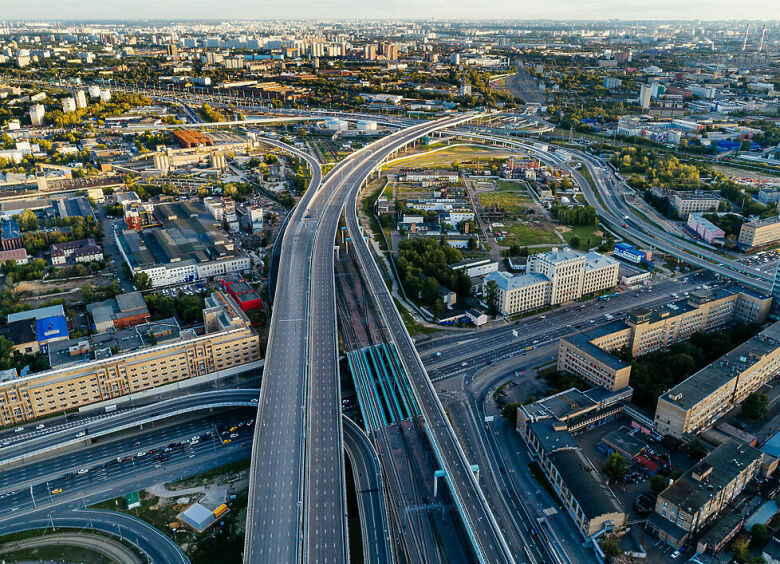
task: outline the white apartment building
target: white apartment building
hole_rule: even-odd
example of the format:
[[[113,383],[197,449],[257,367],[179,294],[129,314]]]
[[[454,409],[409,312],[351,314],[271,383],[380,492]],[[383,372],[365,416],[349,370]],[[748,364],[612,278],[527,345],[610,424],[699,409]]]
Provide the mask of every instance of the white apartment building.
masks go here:
[[[505,316],[549,305],[555,305],[580,298],[582,296],[616,286],[618,281],[619,262],[614,259],[597,253],[581,253],[568,248],[542,253],[529,257],[527,275],[513,275],[503,272],[492,272],[485,278],[485,282],[495,281],[498,292],[498,308]]]
[[[40,126],[44,124],[45,109],[43,105],[37,104],[30,107],[29,113],[32,125],[35,126]]]
[[[573,250],[565,248],[561,250],[555,249],[549,252],[537,254],[528,258],[528,274],[541,274],[547,277],[552,283],[550,298],[550,304],[554,305],[579,298],[582,294],[582,285],[586,259],[584,255]]]
[[[68,113],[76,111],[76,100],[72,97],[67,97],[62,100],[62,109],[64,113]]]
[[[75,93],[75,98],[76,108],[81,109],[86,108],[88,104],[84,90],[80,90]]]

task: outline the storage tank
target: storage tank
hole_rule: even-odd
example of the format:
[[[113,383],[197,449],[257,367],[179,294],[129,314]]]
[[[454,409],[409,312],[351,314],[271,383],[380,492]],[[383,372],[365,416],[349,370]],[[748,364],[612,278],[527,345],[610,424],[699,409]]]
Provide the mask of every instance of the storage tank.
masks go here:
[[[348,128],[348,122],[337,118],[330,118],[325,121],[325,125],[326,129],[334,131],[346,131]]]
[[[358,131],[377,131],[377,122],[370,120],[359,120],[356,127]]]

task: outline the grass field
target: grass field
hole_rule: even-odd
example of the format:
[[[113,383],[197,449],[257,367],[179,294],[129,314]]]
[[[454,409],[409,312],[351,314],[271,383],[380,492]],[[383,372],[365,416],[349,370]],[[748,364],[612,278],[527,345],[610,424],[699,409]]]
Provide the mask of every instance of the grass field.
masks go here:
[[[503,208],[508,213],[512,215],[522,214],[524,210],[532,205],[532,199],[524,192],[493,191],[495,192],[485,192],[477,194],[484,207],[491,205],[496,204]]]
[[[542,244],[552,244],[561,243],[560,239],[553,230],[521,223],[510,223],[505,225],[502,229],[510,234],[498,243],[503,246],[517,245],[524,246]]]
[[[571,243],[572,238],[576,235],[580,241],[579,250],[585,250],[600,245],[603,239],[594,233],[597,231],[601,232],[600,227],[589,225],[591,226],[570,226],[568,231],[562,233],[563,236],[567,243]]]
[[[518,192],[527,193],[527,187],[525,183],[511,180],[499,179],[495,181],[499,191],[504,192]]]
[[[457,146],[449,149],[442,150],[431,154],[421,154],[417,156],[412,155],[399,162],[393,164],[390,168],[405,168],[409,167],[420,168],[451,168],[453,162],[468,161],[477,159],[484,160],[496,158],[505,158],[514,153],[501,149],[493,149],[477,146]]]

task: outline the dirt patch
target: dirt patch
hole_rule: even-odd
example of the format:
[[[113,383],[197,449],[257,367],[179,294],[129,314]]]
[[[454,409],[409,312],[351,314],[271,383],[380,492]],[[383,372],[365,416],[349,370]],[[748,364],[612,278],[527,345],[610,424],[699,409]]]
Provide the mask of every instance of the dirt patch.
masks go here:
[[[45,296],[63,297],[68,300],[68,294],[73,299],[82,299],[78,290],[87,283],[97,287],[109,285],[113,279],[112,277],[94,276],[75,280],[27,281],[23,281],[17,284],[14,289],[14,294],[22,298]]]

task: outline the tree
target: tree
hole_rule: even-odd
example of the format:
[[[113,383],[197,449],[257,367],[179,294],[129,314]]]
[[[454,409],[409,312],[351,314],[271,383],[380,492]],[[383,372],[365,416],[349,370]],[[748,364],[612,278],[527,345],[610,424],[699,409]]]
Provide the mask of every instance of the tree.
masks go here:
[[[650,485],[651,489],[656,495],[660,493],[665,490],[668,485],[668,478],[662,474],[656,473],[650,480]]]
[[[752,526],[751,531],[751,536],[750,545],[756,548],[762,548],[766,544],[769,539],[770,534],[766,526],[760,523],[757,523]]]
[[[602,550],[607,557],[612,558],[619,556],[624,552],[620,547],[617,538],[613,536],[609,536],[604,538],[600,542],[600,546]]]
[[[426,277],[423,281],[421,289],[421,295],[423,302],[427,305],[431,306],[442,299],[439,291],[439,285],[436,279],[431,277]]]
[[[749,561],[751,556],[747,540],[739,540],[734,542],[732,546],[732,550],[734,557],[737,562],[744,563]]]
[[[147,290],[152,288],[152,283],[151,279],[147,273],[141,271],[136,273],[133,278],[134,283],[136,287],[139,291]]]
[[[767,395],[757,391],[755,391],[748,395],[742,403],[741,414],[746,417],[754,421],[762,420],[768,414],[769,399]]]
[[[24,209],[19,216],[19,221],[20,227],[22,231],[36,231],[39,227],[39,223],[36,215],[29,209]]]
[[[3,336],[0,336],[0,369],[4,370],[9,369],[13,365],[12,360],[14,350],[14,346],[12,341]]]
[[[495,280],[489,280],[485,285],[485,302],[488,307],[488,314],[493,316],[497,314],[499,310],[498,295],[498,287]]]
[[[510,421],[514,424],[516,424],[517,416],[517,410],[522,404],[518,402],[514,402],[505,405],[501,410],[502,416]]]
[[[608,457],[604,469],[605,474],[610,478],[614,478],[620,476],[625,472],[627,465],[627,460],[622,454],[615,452]]]
[[[576,249],[580,247],[581,241],[579,237],[580,236],[575,235],[571,238],[569,243],[571,247]]]

